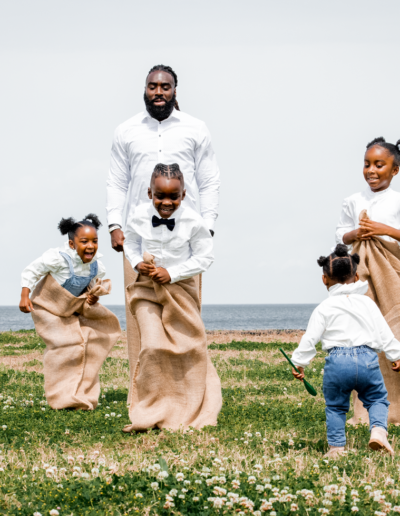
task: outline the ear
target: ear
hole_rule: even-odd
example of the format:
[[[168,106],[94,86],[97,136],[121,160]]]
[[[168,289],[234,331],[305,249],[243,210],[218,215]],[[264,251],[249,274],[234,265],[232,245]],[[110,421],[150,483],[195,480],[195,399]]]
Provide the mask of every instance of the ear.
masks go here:
[[[184,189],[182,193],[182,200],[184,200],[186,196],[186,189]]]
[[[150,187],[148,189],[148,198],[151,199],[152,199],[152,191]]]
[[[328,280],[325,274],[322,275],[322,280],[325,286],[327,286],[328,282]]]
[[[69,246],[71,249],[75,249],[75,246],[73,240],[70,239],[69,242]]]
[[[359,281],[360,277],[359,279],[359,275],[357,271],[354,277],[354,282],[355,282]]]
[[[392,170],[392,175],[393,177],[397,175],[399,172],[399,166],[397,165],[395,165]]]

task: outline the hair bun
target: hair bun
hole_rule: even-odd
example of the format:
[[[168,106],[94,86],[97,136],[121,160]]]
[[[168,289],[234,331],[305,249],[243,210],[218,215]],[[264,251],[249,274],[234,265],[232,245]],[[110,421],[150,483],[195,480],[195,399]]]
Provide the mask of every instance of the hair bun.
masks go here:
[[[329,261],[329,257],[325,257],[321,256],[317,261],[318,265],[321,267],[325,266],[328,262]]]
[[[90,221],[96,229],[96,230],[103,225],[102,224],[97,215],[91,213],[87,215],[86,215],[83,220],[82,222],[86,220]]]
[[[360,262],[360,258],[359,254],[355,253],[352,256],[353,259],[356,264],[359,264]]]
[[[347,257],[348,255],[348,249],[346,245],[342,244],[337,244],[337,245],[334,252],[338,257]]]
[[[400,153],[400,138],[396,143],[395,145]]]
[[[71,217],[65,219],[63,218],[62,218],[58,225],[58,228],[62,235],[64,235],[68,233],[72,230],[76,223],[76,221]]]
[[[374,145],[378,145],[382,143],[386,143],[386,142],[385,138],[381,137],[378,137],[376,138],[367,144],[367,149],[372,146]]]

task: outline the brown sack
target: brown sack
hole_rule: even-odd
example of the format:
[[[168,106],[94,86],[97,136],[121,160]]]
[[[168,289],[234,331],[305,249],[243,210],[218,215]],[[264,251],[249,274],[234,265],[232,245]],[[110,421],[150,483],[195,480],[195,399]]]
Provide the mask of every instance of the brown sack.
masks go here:
[[[353,252],[360,255],[360,264],[357,270],[362,281],[368,280],[369,284],[368,296],[375,301],[397,340],[400,340],[400,253],[399,244],[374,237],[367,241],[357,241],[353,246]],[[379,355],[380,367],[388,394],[388,401],[390,401],[388,423],[400,424],[400,374],[391,370],[391,361],[388,360],[382,351]],[[354,415],[347,424],[369,423],[368,413],[358,398],[357,393],[353,393]],[[360,218],[368,218],[365,211],[360,214]]]
[[[131,378],[129,416],[132,424],[125,427],[123,431],[144,430],[152,427],[175,429],[193,427],[198,429],[208,425],[216,425],[218,415],[222,406],[222,397],[220,380],[207,352],[207,342],[205,330],[200,314],[200,305],[197,282],[192,278],[172,284],[159,285],[147,277],[139,275],[136,281],[127,287],[127,298],[132,313],[137,323],[140,353]]]
[[[118,319],[110,310],[98,303],[91,306],[85,302],[89,293],[98,296],[108,295],[111,290],[111,281],[97,279],[95,286],[87,292],[78,297],[74,296],[60,285],[49,273],[37,285],[31,297],[34,309],[32,315],[37,333],[45,341],[44,364],[45,390],[47,400],[52,409],[77,408],[90,411],[96,408],[100,391],[99,370],[120,335],[121,331]]]

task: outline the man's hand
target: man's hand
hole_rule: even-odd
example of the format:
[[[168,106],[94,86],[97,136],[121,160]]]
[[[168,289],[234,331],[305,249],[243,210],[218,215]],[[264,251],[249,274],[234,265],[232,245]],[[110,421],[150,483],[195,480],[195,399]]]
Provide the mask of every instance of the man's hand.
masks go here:
[[[21,298],[19,306],[20,311],[24,313],[30,313],[35,310],[34,309],[31,301],[29,297],[30,289],[26,287],[22,288]]]
[[[393,362],[392,363],[392,370],[396,372],[399,372],[400,370],[400,360],[397,361]]]
[[[140,263],[136,265],[136,269],[138,270],[141,275],[146,276],[150,276],[150,274],[155,272],[156,270],[156,268],[154,264],[148,264],[144,262],[140,262]]]
[[[86,300],[89,305],[93,305],[97,303],[99,299],[99,297],[92,294],[89,294],[86,299]]]
[[[154,281],[160,285],[168,283],[172,280],[167,270],[161,267],[159,267],[152,273],[148,275],[154,280],[152,281]]]
[[[111,244],[113,249],[118,252],[122,252],[123,250],[123,245],[125,238],[122,229],[115,229],[111,234]]]
[[[297,370],[298,369],[300,373],[297,373],[295,369],[293,367],[292,369],[292,373],[295,378],[301,381],[303,381],[305,375],[304,374],[304,368],[299,366],[297,366]]]

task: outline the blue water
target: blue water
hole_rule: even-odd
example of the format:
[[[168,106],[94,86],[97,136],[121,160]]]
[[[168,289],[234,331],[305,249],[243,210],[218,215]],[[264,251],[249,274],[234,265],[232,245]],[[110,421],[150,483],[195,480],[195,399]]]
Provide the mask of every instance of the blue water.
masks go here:
[[[318,305],[310,304],[260,304],[256,305],[202,305],[202,317],[207,330],[244,330],[267,329],[305,329],[312,311]],[[31,316],[20,312],[17,306],[0,306],[0,331],[27,329],[33,329],[34,327]],[[112,305],[107,307],[116,314],[119,319],[122,328],[126,329],[125,309],[124,305]]]

